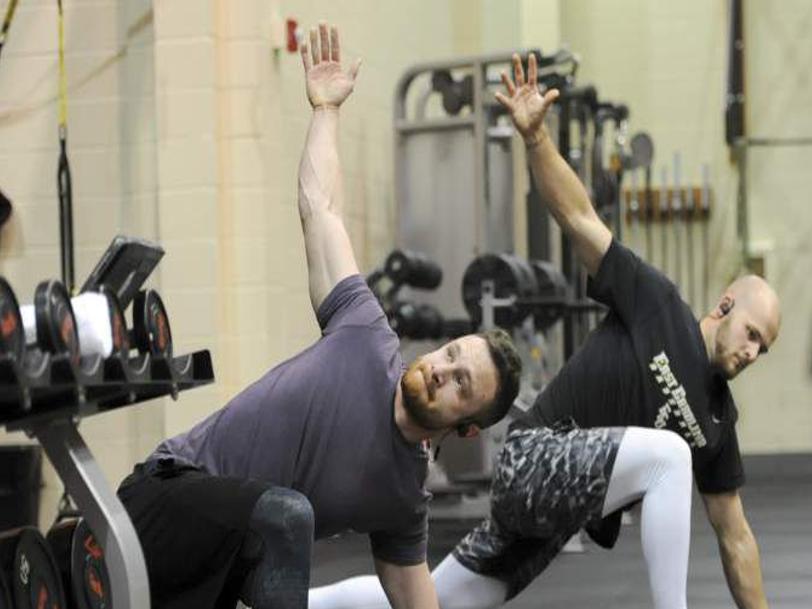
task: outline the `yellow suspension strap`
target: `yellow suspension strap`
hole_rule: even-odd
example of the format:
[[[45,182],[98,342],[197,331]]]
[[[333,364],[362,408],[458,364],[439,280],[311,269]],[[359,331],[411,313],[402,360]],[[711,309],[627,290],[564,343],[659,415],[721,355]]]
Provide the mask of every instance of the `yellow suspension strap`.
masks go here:
[[[58,6],[58,23],[59,43],[58,47],[59,63],[59,132],[60,152],[58,164],[58,191],[60,210],[60,235],[62,280],[69,293],[73,294],[75,289],[74,272],[71,176],[67,153],[67,86],[64,57],[64,36],[62,0],[57,0]]]
[[[19,0],[10,0],[2,26],[0,29],[0,54],[1,52],[6,40],[18,1]]]

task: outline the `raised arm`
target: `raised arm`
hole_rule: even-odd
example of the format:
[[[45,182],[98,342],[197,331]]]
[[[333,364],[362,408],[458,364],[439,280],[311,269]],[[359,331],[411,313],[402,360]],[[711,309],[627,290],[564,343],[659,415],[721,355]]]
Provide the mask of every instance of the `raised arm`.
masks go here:
[[[550,210],[559,226],[571,240],[579,259],[590,274],[594,277],[611,242],[611,233],[597,215],[580,180],[556,149],[548,134],[543,122],[547,111],[560,94],[554,89],[549,91],[542,97],[538,89],[536,56],[531,53],[528,60],[527,80],[518,54],[513,55],[514,81],[505,72],[501,74],[507,95],[497,91],[496,99],[509,111],[514,124],[525,141],[528,159],[536,186],[549,203]]]
[[[360,64],[357,60],[346,73],[340,66],[340,47],[338,31],[322,23],[310,31],[310,44],[302,44],[301,51],[305,74],[307,96],[313,112],[299,167],[298,190],[298,205],[304,236],[308,270],[310,299],[316,311],[335,285],[343,279],[359,272],[350,241],[342,218],[343,196],[343,180],[337,144],[339,108],[352,91]]]
[[[739,609],[766,609],[768,606],[764,592],[758,546],[745,516],[740,496],[735,492],[702,495],[708,517],[717,536],[721,559],[728,586]]]

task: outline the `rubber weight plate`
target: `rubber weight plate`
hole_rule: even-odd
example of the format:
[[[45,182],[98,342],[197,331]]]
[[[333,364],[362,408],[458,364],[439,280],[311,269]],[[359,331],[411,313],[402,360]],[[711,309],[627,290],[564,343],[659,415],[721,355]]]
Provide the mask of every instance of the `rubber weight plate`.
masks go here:
[[[464,271],[462,286],[462,299],[467,312],[477,326],[482,322],[481,298],[482,294],[482,281],[487,280],[494,280],[494,296],[498,299],[517,297],[518,301],[510,305],[497,307],[494,315],[496,325],[505,328],[518,326],[527,315],[527,308],[521,303],[521,299],[535,296],[537,292],[536,278],[530,265],[523,259],[511,254],[485,254],[474,259]]]
[[[0,538],[0,561],[8,581],[15,609],[66,609],[64,594],[58,570],[45,538],[34,527],[27,527],[4,533]]]
[[[76,528],[73,541],[72,569],[73,588],[77,609],[112,609],[110,582],[102,548],[96,541],[86,522],[82,520]]]
[[[133,332],[136,346],[142,352],[148,352],[161,357],[172,358],[172,339],[170,326],[166,310],[160,297],[155,290],[142,290],[136,295],[133,305]]]
[[[569,285],[564,275],[551,262],[540,260],[532,260],[531,265],[535,274],[538,290],[538,297],[554,301],[566,301],[569,291]],[[561,305],[534,308],[534,319],[537,329],[544,331],[554,324],[564,313],[565,307]]]
[[[25,334],[18,301],[11,287],[5,279],[0,276],[0,354],[8,356],[19,362],[23,359],[25,351]]]
[[[114,291],[105,286],[101,286],[100,292],[105,295],[108,301],[108,309],[110,317],[113,351],[113,355],[119,355],[120,357],[127,358],[130,350],[130,343],[124,314],[118,298]]]
[[[34,305],[36,314],[37,341],[41,349],[56,354],[69,354],[72,360],[77,364],[80,358],[80,348],[76,320],[67,291],[62,283],[56,280],[48,280],[40,283],[36,288]]]
[[[59,522],[52,526],[45,536],[59,571],[64,592],[65,592],[68,609],[76,609],[76,604],[75,598],[76,592],[73,587],[72,578],[73,543],[76,529],[79,523],[79,518],[70,518]]]

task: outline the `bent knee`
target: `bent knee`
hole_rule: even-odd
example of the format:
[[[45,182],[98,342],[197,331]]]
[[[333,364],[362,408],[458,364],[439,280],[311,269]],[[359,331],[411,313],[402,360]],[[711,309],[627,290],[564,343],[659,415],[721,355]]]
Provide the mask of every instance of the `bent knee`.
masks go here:
[[[690,471],[692,466],[692,455],[690,447],[683,437],[674,431],[658,429],[654,430],[646,430],[648,435],[647,442],[650,458],[658,463],[662,468],[670,470]]]
[[[302,494],[292,489],[276,487],[264,492],[257,501],[251,516],[251,528],[263,536],[276,533],[281,531],[298,536],[302,535],[310,537],[313,533],[315,520],[312,506],[309,500]]]

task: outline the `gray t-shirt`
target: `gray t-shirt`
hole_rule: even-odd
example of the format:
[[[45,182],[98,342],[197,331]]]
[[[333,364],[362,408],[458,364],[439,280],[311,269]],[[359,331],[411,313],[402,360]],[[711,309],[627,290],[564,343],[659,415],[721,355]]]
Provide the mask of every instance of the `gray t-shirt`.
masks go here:
[[[311,501],[315,516],[315,538],[321,538],[348,530],[369,533],[374,556],[401,565],[418,564],[426,559],[428,493],[424,489],[428,456],[423,445],[408,443],[395,425],[393,405],[396,388],[403,370],[398,340],[378,303],[361,276],[357,275],[342,280],[322,303],[317,314],[323,337],[307,349],[277,366],[191,430],[161,443],[150,459],[170,455],[198,466],[215,475],[257,479],[300,491]]]

